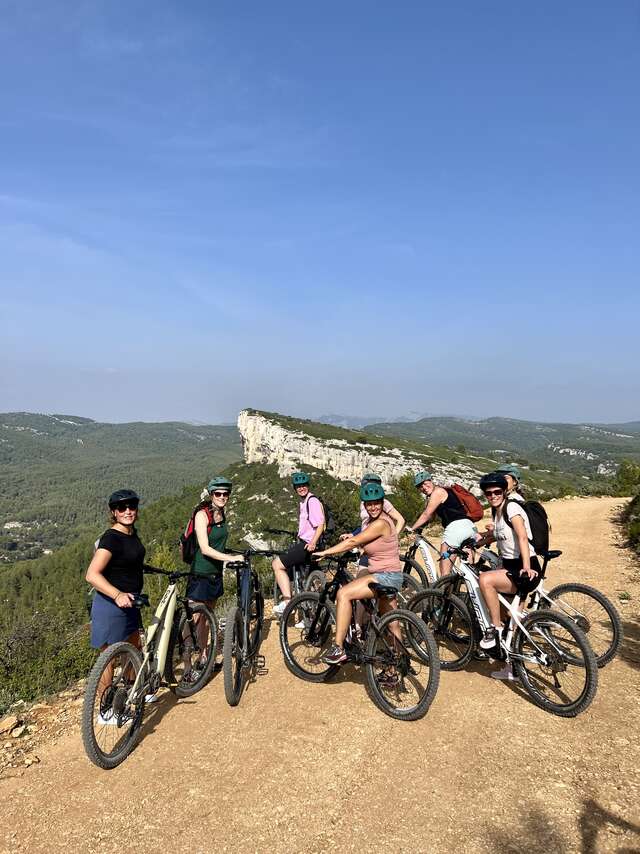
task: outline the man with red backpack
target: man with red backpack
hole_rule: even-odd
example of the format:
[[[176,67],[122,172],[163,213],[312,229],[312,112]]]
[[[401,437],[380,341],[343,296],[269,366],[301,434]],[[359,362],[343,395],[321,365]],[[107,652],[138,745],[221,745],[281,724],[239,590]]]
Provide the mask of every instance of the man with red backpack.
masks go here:
[[[415,487],[428,499],[425,509],[412,526],[406,526],[410,532],[427,524],[436,514],[444,528],[440,554],[440,576],[451,572],[451,562],[448,555],[450,547],[458,548],[466,539],[479,537],[474,521],[479,521],[483,514],[482,504],[469,492],[458,484],[451,487],[443,487],[435,484],[431,474],[422,470],[414,478]]]

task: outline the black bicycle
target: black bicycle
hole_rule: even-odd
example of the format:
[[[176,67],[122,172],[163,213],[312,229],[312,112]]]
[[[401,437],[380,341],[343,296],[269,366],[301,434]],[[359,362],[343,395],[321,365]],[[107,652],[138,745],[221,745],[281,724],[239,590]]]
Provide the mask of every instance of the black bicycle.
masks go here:
[[[264,618],[264,599],[261,581],[251,562],[252,557],[259,556],[272,557],[278,553],[270,550],[245,550],[241,560],[226,563],[225,569],[234,570],[236,574],[236,603],[229,608],[226,616],[223,649],[223,665],[225,696],[230,706],[235,706],[239,703],[244,687],[252,669],[256,672],[265,668],[265,659],[259,652],[262,636],[262,629]]]
[[[374,599],[361,600],[366,618],[359,627],[356,623],[356,602],[352,603],[351,621],[344,647],[350,663],[364,667],[368,693],[375,705],[391,717],[401,720],[416,720],[426,714],[436,694],[439,682],[440,666],[437,649],[432,633],[418,616],[406,610],[395,608],[381,615],[379,611],[379,600],[397,598],[397,589],[371,581],[371,587],[376,595]],[[280,625],[280,641],[287,668],[299,678],[314,682],[325,682],[338,672],[339,666],[324,663],[322,656],[332,645],[335,632],[335,603],[338,589],[354,579],[346,568],[350,555],[344,555],[330,561],[336,567],[333,576],[320,592],[306,591],[293,598],[283,613]]]
[[[291,593],[293,597],[306,589],[306,582],[311,570],[311,555],[309,552],[309,561],[305,563],[295,565],[291,571]],[[274,528],[267,528],[266,532],[271,534],[287,536],[294,542],[297,542],[297,534],[289,530]],[[274,576],[273,593],[273,604],[274,606],[281,602],[283,597],[277,581]],[[274,553],[279,555],[283,552],[279,551]]]

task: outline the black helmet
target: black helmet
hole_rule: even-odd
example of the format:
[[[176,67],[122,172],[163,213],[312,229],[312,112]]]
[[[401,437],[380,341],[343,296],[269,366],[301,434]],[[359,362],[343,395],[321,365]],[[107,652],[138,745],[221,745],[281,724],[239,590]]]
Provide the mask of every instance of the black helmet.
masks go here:
[[[139,502],[139,496],[135,491],[128,489],[121,489],[112,493],[109,499],[108,504],[111,509],[121,501],[134,501]]]
[[[491,472],[491,473],[484,475],[479,482],[480,489],[484,492],[489,486],[496,486],[505,491],[508,489],[508,483],[505,476],[498,472]]]

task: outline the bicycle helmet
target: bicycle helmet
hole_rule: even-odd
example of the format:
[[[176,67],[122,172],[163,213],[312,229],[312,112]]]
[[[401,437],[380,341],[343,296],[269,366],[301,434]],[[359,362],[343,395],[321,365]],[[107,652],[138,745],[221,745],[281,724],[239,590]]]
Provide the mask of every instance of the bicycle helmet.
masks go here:
[[[517,481],[520,481],[522,477],[522,473],[520,468],[514,464],[507,463],[500,466],[496,469],[496,473],[508,474],[512,477]]]
[[[385,494],[383,487],[379,483],[368,482],[360,486],[360,499],[364,502],[384,500]]]
[[[121,489],[112,493],[108,501],[108,506],[112,509],[121,501],[140,501],[138,494],[134,491],[129,489]]]
[[[382,480],[380,476],[374,473],[370,472],[366,472],[362,477],[361,482],[361,487],[367,483],[373,483],[382,484]]]
[[[504,474],[497,472],[491,472],[480,479],[479,483],[480,489],[484,492],[488,486],[496,486],[505,491],[508,489],[508,484]]]
[[[207,490],[210,494],[216,489],[228,489],[230,493],[232,489],[232,482],[223,476],[217,476],[210,481],[207,486]]]
[[[431,474],[425,471],[421,471],[414,476],[414,483],[415,487],[419,487],[423,483],[428,480],[434,480]]]
[[[292,484],[294,488],[299,486],[308,485],[310,481],[309,475],[303,472],[294,472],[291,478]]]

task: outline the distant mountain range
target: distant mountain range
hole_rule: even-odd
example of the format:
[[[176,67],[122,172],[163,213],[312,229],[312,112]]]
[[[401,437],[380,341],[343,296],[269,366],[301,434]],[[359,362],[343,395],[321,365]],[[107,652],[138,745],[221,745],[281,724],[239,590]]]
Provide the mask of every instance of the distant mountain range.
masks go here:
[[[363,429],[377,435],[403,438],[426,443],[441,443],[456,447],[463,446],[465,450],[505,458],[517,457],[525,462],[589,476],[614,474],[623,459],[640,461],[640,421],[617,424],[581,424],[537,422],[504,418],[474,419],[451,417],[427,417],[410,423],[386,422],[369,424]]]
[[[400,416],[391,418],[387,418],[380,416],[369,416],[371,417],[333,414],[319,416],[315,421],[322,423],[350,429],[358,429],[364,427],[365,425],[380,422],[392,423],[403,422],[411,422],[428,417],[427,413],[410,413],[406,416]]]

